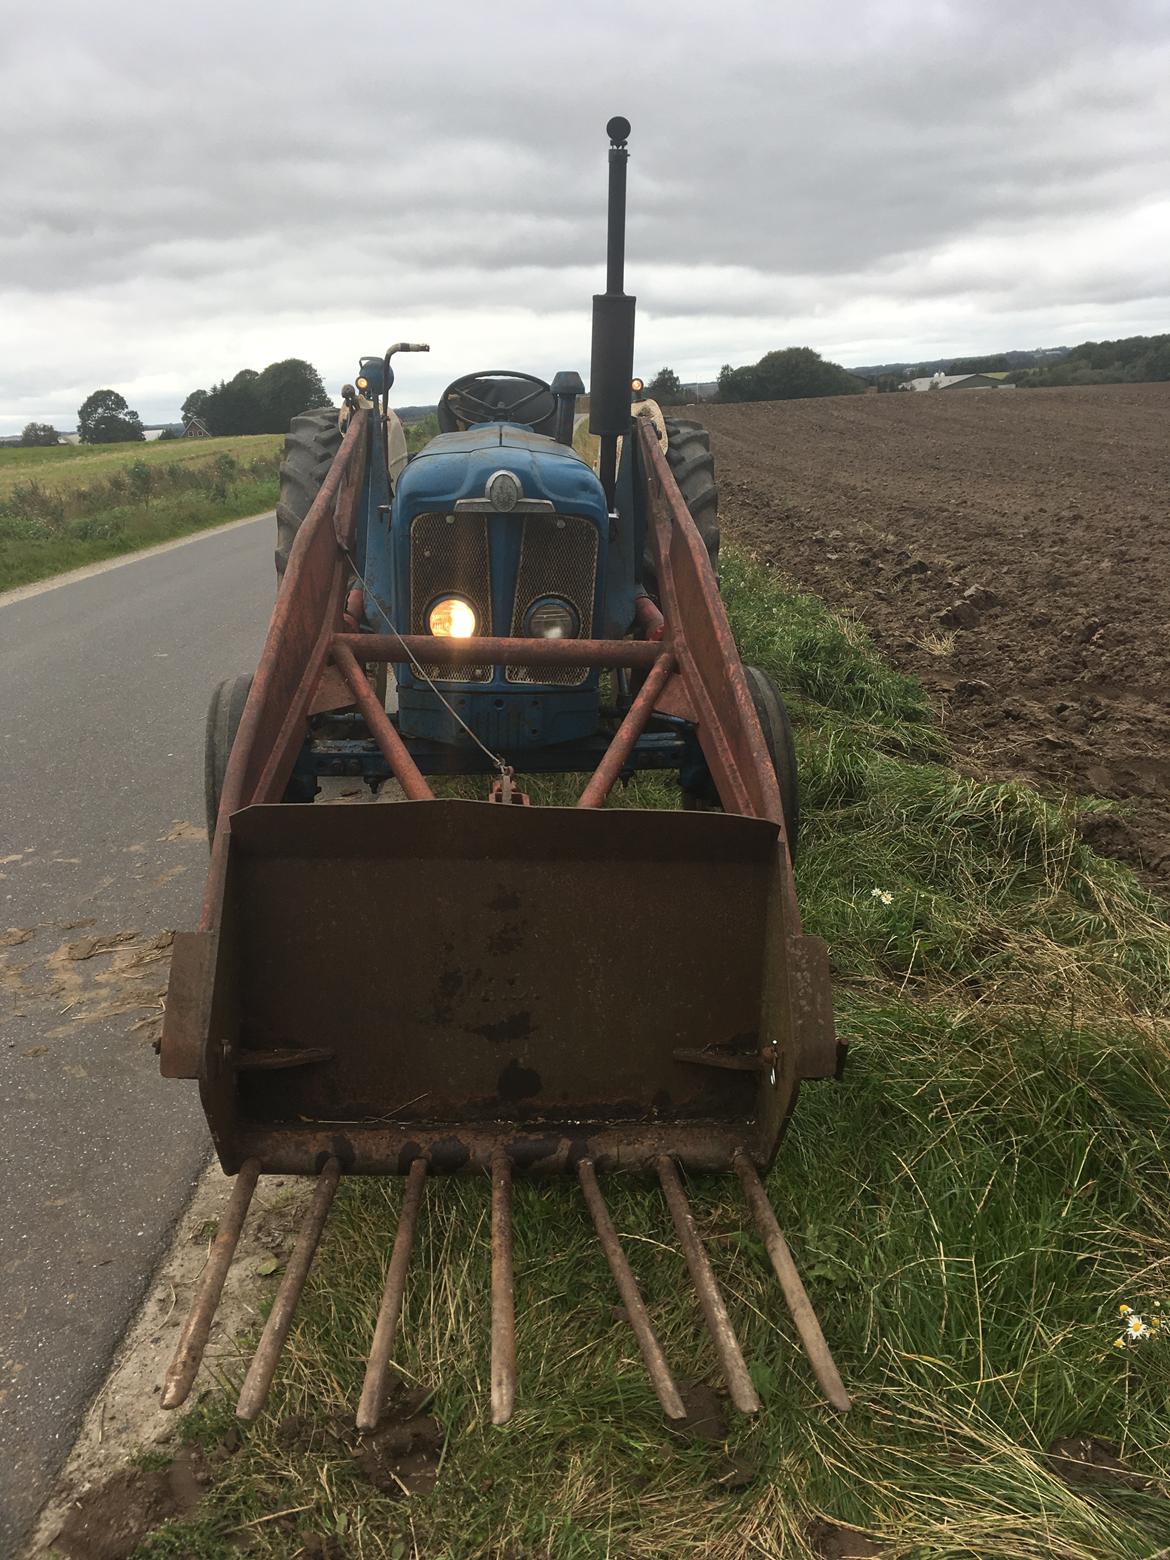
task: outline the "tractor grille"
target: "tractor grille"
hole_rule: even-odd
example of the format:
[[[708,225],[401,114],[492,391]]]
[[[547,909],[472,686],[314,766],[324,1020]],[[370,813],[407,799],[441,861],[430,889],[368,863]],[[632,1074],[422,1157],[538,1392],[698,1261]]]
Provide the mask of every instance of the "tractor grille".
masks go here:
[[[592,523],[580,517],[542,514],[525,516],[511,631],[512,637],[522,637],[525,614],[534,601],[549,594],[567,600],[579,614],[581,638],[591,637],[598,551],[598,531]],[[507,669],[506,678],[509,683],[538,683],[547,685],[578,686],[590,676],[587,668],[513,666]]]
[[[426,612],[438,596],[458,594],[473,606],[481,633],[491,633],[489,549],[486,514],[422,513],[411,524],[411,633],[427,634]],[[420,662],[427,676],[435,680],[491,681],[492,666],[470,666],[456,670]]]

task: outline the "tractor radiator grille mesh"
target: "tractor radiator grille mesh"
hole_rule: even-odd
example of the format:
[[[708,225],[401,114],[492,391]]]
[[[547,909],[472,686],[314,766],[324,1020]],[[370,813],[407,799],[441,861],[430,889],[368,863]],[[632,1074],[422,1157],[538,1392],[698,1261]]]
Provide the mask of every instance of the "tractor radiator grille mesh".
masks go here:
[[[591,638],[598,552],[598,531],[591,522],[577,516],[525,515],[511,633],[515,637],[523,636],[525,615],[534,602],[544,596],[558,596],[568,601],[579,615],[581,638]],[[516,666],[508,668],[506,676],[509,683],[538,683],[547,685],[578,686],[588,679],[588,668]]]
[[[490,609],[491,596],[487,517],[481,514],[422,513],[411,524],[411,633],[427,634],[427,609],[441,596],[460,595],[473,607],[481,634],[492,632]],[[434,680],[491,681],[492,666],[471,666],[457,670],[420,662],[428,676]]]

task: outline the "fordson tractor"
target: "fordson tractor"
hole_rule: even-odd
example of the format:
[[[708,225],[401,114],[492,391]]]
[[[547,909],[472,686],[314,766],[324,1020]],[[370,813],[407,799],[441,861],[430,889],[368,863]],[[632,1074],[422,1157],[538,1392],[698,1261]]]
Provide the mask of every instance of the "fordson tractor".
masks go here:
[[[717,492],[707,434],[697,422],[665,417],[632,380],[635,300],[623,291],[628,121],[610,120],[607,290],[595,298],[587,428],[599,443],[596,467],[578,451],[580,375],[484,371],[457,378],[438,401],[439,433],[411,459],[389,400],[396,348],[362,362],[342,406],[295,418],[282,467],[275,606],[258,669],[217,689],[208,718],[206,769],[211,862],[199,930],[177,936],[160,1054],[165,1075],[196,1080],[220,1162],[237,1179],[168,1376],[163,1402],[174,1407],[190,1391],[254,1187],[262,1173],[314,1175],[315,1192],[238,1402],[243,1419],[260,1413],[340,1176],[401,1175],[407,1182],[358,1413],[359,1428],[378,1424],[421,1197],[443,1175],[485,1173],[492,1184],[492,1419],[506,1421],[516,1398],[511,1191],[513,1176],[568,1173],[577,1178],[663,1411],[679,1418],[683,1404],[603,1199],[601,1173],[649,1173],[660,1183],[732,1400],[747,1413],[760,1407],[720,1290],[690,1213],[679,1172],[736,1172],[824,1391],[839,1409],[849,1404],[761,1183],[804,1081],[839,1070],[824,945],[802,932],[791,871],[797,820],[796,766],[782,696],[764,672],[742,665],[718,592]],[[642,769],[674,776],[679,807],[606,806],[618,786]],[[574,805],[530,806],[524,775],[582,776]],[[393,805],[330,805],[322,781],[339,775]]]

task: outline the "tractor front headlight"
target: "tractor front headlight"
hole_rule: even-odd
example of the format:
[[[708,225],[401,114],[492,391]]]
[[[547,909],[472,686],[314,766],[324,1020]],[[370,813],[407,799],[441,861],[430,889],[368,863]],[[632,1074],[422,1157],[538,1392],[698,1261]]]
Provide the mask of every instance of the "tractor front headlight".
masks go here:
[[[440,637],[468,638],[475,634],[477,626],[476,614],[472,606],[463,598],[452,596],[438,599],[429,609],[427,615],[428,628],[431,634]]]
[[[574,638],[578,636],[580,628],[579,615],[573,606],[562,598],[549,596],[539,599],[528,610],[524,619],[524,631],[527,636],[549,639]]]

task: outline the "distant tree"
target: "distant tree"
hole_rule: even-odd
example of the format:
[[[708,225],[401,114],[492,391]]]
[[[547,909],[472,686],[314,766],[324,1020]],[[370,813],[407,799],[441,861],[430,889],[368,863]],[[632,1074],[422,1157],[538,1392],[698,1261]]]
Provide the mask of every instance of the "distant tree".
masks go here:
[[[670,367],[663,367],[646,387],[644,394],[648,398],[657,401],[660,405],[671,406],[682,404],[686,399],[686,393],[681,382],[675,372]]]
[[[138,413],[130,409],[124,397],[113,389],[99,389],[90,395],[78,410],[78,426],[81,442],[88,444],[102,444],[143,441],[144,433]]]
[[[268,431],[262,403],[257,387],[260,376],[255,370],[245,369],[237,373],[232,379],[213,386],[199,415],[213,435],[247,435]]]
[[[736,369],[727,364],[720,370],[718,400],[734,402],[798,398],[863,393],[864,382],[837,364],[825,360],[815,351],[806,347],[793,347],[766,353],[758,363]]]
[[[21,436],[21,444],[27,446],[55,446],[60,444],[61,440],[58,431],[51,425],[41,423],[31,422],[23,429]]]
[[[184,425],[196,417],[203,419],[208,399],[208,392],[203,389],[196,389],[188,395],[181,408],[181,415]]]
[[[1012,377],[1023,387],[1040,387],[1162,380],[1170,378],[1170,334],[1141,336],[1101,342],[1086,342],[1065,351],[1064,357],[1055,362],[1041,362]]]
[[[241,370],[231,379],[212,386],[209,392],[198,390],[189,395],[182,408],[185,421],[197,415],[214,435],[244,435],[265,432],[286,432],[293,418],[304,411],[332,404],[318,373],[308,362],[293,358],[270,364],[260,373],[250,369]]]
[[[305,411],[332,405],[322,380],[313,366],[304,360],[292,358],[268,365],[259,376],[256,388],[262,408],[265,432],[287,432],[292,419]]]
[[[947,372],[954,375],[964,375],[980,373],[990,373],[1008,371],[1012,366],[1004,352],[987,356],[953,360]]]

